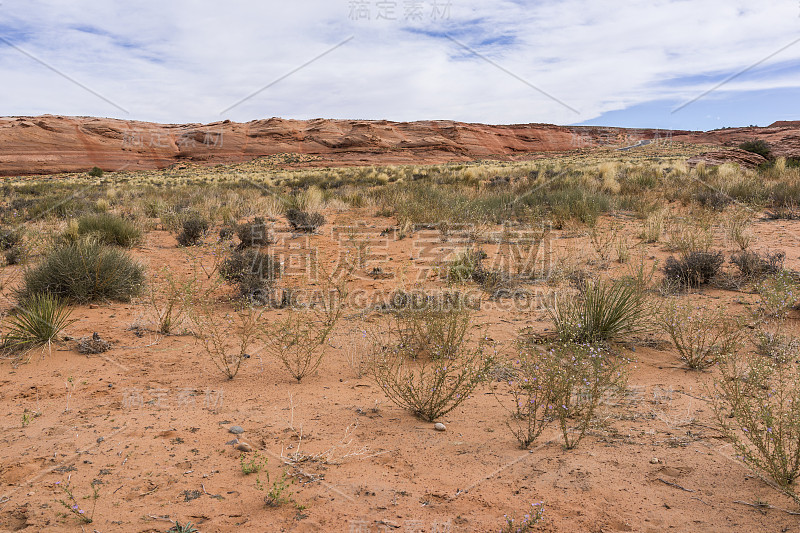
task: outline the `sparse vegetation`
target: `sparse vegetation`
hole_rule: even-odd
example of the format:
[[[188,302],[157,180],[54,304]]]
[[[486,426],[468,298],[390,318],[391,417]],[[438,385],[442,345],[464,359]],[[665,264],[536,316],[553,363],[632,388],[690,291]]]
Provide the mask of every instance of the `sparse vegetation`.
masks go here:
[[[260,305],[264,305],[272,301],[272,290],[281,273],[280,265],[274,257],[255,248],[248,247],[242,250],[236,250],[220,264],[219,271],[223,279],[237,286],[239,296],[252,303]]]
[[[445,335],[426,346],[433,351],[424,355],[409,348],[408,341],[412,342],[411,346],[425,345],[433,339],[426,338],[427,328],[421,327],[400,328],[396,331],[400,334],[376,335],[372,365],[372,377],[392,402],[411,411],[415,415],[426,421],[434,421],[450,412],[466,400],[475,389],[488,378],[488,374],[494,364],[494,357],[486,354],[486,341],[482,339],[471,344],[460,331],[462,312],[456,309],[444,309],[443,323],[455,326],[456,335]],[[414,308],[406,308],[402,313],[406,315],[401,321],[421,326],[424,321],[424,315]]]
[[[235,232],[240,241],[239,248],[254,247],[266,247],[274,243],[274,239],[270,227],[262,217],[255,217],[252,222],[240,224],[235,227]]]
[[[686,163],[700,148],[642,147],[629,151],[583,149],[533,160],[321,169],[284,167],[312,160],[292,153],[232,166],[199,167],[190,161],[163,171],[123,171],[99,180],[80,175],[3,180],[0,202],[0,301],[1,363],[10,367],[3,389],[9,429],[59,451],[61,435],[47,430],[58,416],[71,428],[90,427],[91,463],[62,464],[74,481],[109,483],[122,466],[140,480],[115,492],[122,528],[196,531],[172,498],[177,494],[229,511],[236,500],[254,520],[264,514],[287,527],[306,516],[289,491],[298,490],[306,501],[320,501],[322,480],[335,481],[340,456],[362,455],[365,460],[346,472],[361,495],[404,516],[421,503],[438,519],[436,469],[416,469],[417,483],[428,483],[419,496],[402,471],[435,454],[487,474],[505,466],[512,447],[545,449],[545,455],[578,477],[584,456],[557,449],[582,446],[596,464],[613,461],[621,448],[648,449],[643,465],[671,484],[698,491],[700,481],[674,479],[661,464],[675,465],[707,437],[711,422],[720,424],[719,447],[731,449],[770,484],[793,496],[798,476],[796,412],[798,347],[796,259],[784,233],[793,226],[769,218],[800,218],[800,170],[781,157],[759,168]],[[468,517],[475,530],[536,531],[542,510],[527,499],[548,488],[515,467],[501,472],[512,492],[469,489],[491,509]],[[125,425],[116,406],[120,403],[146,424],[138,451],[122,452],[111,434]],[[21,363],[20,353],[60,340],[43,373]],[[131,497],[163,502],[135,525],[126,501]],[[67,524],[90,496],[59,505],[51,525]],[[732,499],[742,472],[715,478],[715,495]],[[612,482],[629,474],[635,491],[642,487],[642,467],[623,464],[608,474]],[[220,459],[243,474],[235,492],[215,473]],[[11,453],[23,452],[11,476],[42,466],[11,438]],[[216,423],[246,427],[245,443],[222,432],[208,441]],[[399,473],[390,492],[372,482]],[[738,518],[743,529],[756,528],[760,516]],[[790,525],[791,518],[774,513],[775,527]],[[125,224],[140,232],[138,239],[126,239]],[[270,473],[265,454],[281,457]],[[36,489],[33,504],[53,498]],[[510,510],[508,518],[490,510],[499,504]],[[13,322],[27,316],[36,320],[17,329]],[[227,527],[204,518],[200,527]],[[333,280],[357,278],[342,289]],[[186,487],[169,484],[176,472]],[[558,517],[569,528],[577,519]],[[317,275],[327,267],[337,276]]]
[[[538,529],[538,525],[544,518],[544,504],[540,502],[531,505],[531,509],[520,516],[504,516],[505,522],[499,533],[530,533]]]

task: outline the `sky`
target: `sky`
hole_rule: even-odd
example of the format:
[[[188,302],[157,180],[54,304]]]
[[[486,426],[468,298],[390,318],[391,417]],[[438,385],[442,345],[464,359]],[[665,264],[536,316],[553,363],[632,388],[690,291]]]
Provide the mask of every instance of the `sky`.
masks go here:
[[[0,7],[0,115],[62,115],[95,116],[169,123],[205,123],[228,119],[241,122],[277,116],[285,118],[383,119],[401,121],[444,119],[495,124],[526,123],[580,124],[701,130],[772,123],[777,120],[800,120],[800,0],[741,1],[737,0],[435,0],[282,0],[209,2],[205,1],[2,0]]]

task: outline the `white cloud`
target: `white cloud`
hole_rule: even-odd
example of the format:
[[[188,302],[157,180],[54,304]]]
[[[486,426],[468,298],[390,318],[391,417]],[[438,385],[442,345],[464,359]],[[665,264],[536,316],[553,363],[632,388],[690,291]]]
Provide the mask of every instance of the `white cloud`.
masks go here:
[[[292,118],[381,118],[407,120],[442,118],[489,123],[549,122],[572,123],[593,119],[602,113],[653,100],[689,100],[716,84],[691,80],[702,74],[725,76],[752,65],[800,37],[800,5],[794,0],[776,0],[758,5],[740,0],[520,1],[450,0],[449,19],[432,20],[430,2],[424,2],[422,21],[403,22],[406,0],[394,1],[397,20],[376,20],[380,0],[361,2],[370,10],[371,20],[351,20],[351,0],[242,1],[218,2],[178,0],[173,2],[140,1],[129,3],[52,0],[6,0],[0,7],[0,35],[131,112],[127,114],[0,42],[0,113],[7,115],[48,113],[107,116],[168,122],[206,122],[227,118],[242,121],[273,116]],[[723,89],[731,91],[800,86],[800,46],[799,42],[765,64],[796,62],[793,72],[736,80]],[[222,110],[315,57],[351,35],[355,39],[221,116]],[[526,81],[580,111],[580,116],[444,37],[448,33]]]

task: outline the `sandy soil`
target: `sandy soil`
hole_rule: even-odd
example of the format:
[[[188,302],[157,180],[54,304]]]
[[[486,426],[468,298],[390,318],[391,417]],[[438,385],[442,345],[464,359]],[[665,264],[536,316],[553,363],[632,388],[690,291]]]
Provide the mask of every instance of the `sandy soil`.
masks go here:
[[[389,402],[376,385],[350,368],[346,356],[360,337],[360,329],[376,323],[376,315],[367,314],[363,324],[354,310],[339,325],[327,356],[317,374],[297,384],[276,361],[254,353],[234,380],[226,380],[189,335],[162,336],[129,327],[149,320],[146,302],[76,307],[68,334],[76,338],[96,332],[115,346],[102,355],[79,355],[73,342],[61,342],[42,355],[35,353],[26,365],[0,364],[0,531],[167,531],[171,521],[193,522],[200,531],[484,532],[500,530],[504,514],[521,513],[534,502],[546,502],[545,531],[685,531],[796,531],[799,518],[778,510],[760,510],[736,502],[761,500],[788,510],[794,505],[744,468],[715,427],[708,396],[714,373],[685,371],[673,350],[635,347],[628,395],[603,408],[601,420],[575,450],[565,451],[553,425],[530,451],[522,451],[504,424],[505,412],[486,385],[442,421],[448,429],[442,433]],[[274,482],[285,459],[299,452],[309,460],[292,465],[294,499],[302,506],[265,507],[255,474],[243,476],[229,426],[243,426],[242,438],[270,460],[267,469]],[[474,321],[507,351],[521,327],[543,333],[551,326],[542,310],[510,309],[508,303],[485,301]],[[368,292],[390,292],[426,262],[415,239],[388,240],[380,266],[396,278],[374,280],[364,275],[353,287]],[[154,230],[133,253],[154,270],[166,264],[176,273],[189,266],[170,233]],[[757,247],[786,250],[788,268],[798,268],[800,222],[756,222]],[[100,490],[92,524],[80,524],[57,500],[65,497],[60,487],[69,482],[81,507],[91,511],[92,483]],[[580,232],[560,231],[552,239],[552,249],[592,254]],[[345,224],[359,219],[377,233],[394,223],[362,211],[327,215]],[[727,303],[738,313],[754,295],[707,289],[702,297]],[[338,246],[328,225],[307,243],[331,257]],[[649,245],[645,254],[648,262],[668,256],[659,245]],[[626,220],[627,231],[633,235],[636,221]],[[37,414],[23,427],[25,411]],[[453,244],[437,242],[440,253]]]

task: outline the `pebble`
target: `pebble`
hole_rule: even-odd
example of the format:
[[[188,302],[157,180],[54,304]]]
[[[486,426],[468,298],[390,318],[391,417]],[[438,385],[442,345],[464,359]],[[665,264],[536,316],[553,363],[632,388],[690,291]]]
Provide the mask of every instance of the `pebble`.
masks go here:
[[[100,436],[102,437],[98,437],[96,441],[98,444],[103,442],[105,440],[104,437]]]
[[[650,461],[651,464],[659,464],[660,462],[661,461],[657,458],[652,458]]]
[[[227,442],[226,441],[226,445],[234,445],[239,443],[237,442],[239,442],[237,438],[235,438],[231,440]]]
[[[244,433],[244,429],[240,426],[236,425],[229,428],[229,432],[236,435]]]
[[[238,443],[235,447],[236,450],[244,452],[252,452],[253,450],[251,446],[247,443],[242,441]]]
[[[446,427],[443,423],[439,422],[434,425],[434,429],[437,431],[443,432],[446,431]]]

